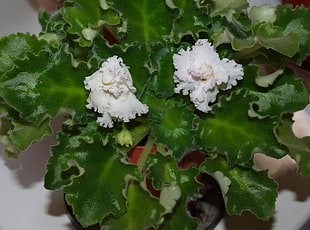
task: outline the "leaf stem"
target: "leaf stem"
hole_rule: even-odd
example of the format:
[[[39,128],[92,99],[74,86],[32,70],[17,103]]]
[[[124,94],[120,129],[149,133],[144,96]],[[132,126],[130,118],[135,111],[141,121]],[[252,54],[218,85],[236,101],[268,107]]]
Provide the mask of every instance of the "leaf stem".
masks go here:
[[[152,149],[154,145],[154,139],[151,135],[148,139],[146,144],[142,152],[137,164],[138,168],[138,169],[141,173],[143,169],[146,161],[147,161],[148,156]]]

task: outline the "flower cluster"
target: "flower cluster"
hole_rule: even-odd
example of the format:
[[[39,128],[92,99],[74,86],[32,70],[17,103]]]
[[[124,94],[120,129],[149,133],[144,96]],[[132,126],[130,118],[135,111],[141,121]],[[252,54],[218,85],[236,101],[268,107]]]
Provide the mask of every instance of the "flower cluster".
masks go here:
[[[237,84],[237,80],[243,79],[243,72],[242,65],[238,64],[233,60],[225,58],[221,60],[211,44],[205,39],[199,39],[192,48],[181,49],[178,54],[173,55],[173,62],[176,70],[173,77],[176,84],[175,92],[180,94],[181,90],[184,95],[189,95],[196,108],[204,112],[211,110],[209,104],[215,102],[219,90],[228,90]],[[103,127],[113,127],[113,119],[122,120],[129,123],[129,119],[135,118],[137,114],[140,115],[148,112],[148,106],[140,102],[134,94],[136,90],[133,84],[131,76],[128,68],[120,57],[114,56],[109,58],[102,65],[100,69],[90,76],[85,78],[85,88],[91,91],[88,98],[86,107],[102,114],[97,120]]]
[[[192,48],[187,48],[187,50],[182,49],[179,53],[173,56],[173,62],[176,69],[174,76],[174,80],[176,84],[175,92],[178,93],[182,92],[185,96],[189,94],[191,101],[195,104],[196,108],[204,112],[211,110],[209,104],[215,102],[219,90],[228,90],[237,84],[237,80],[241,80],[243,77],[243,70],[242,65],[238,64],[233,60],[225,58],[221,60],[211,44],[205,39],[199,39]]]
[[[101,68],[90,76],[86,77],[84,82],[86,90],[91,90],[87,100],[88,104],[85,106],[89,109],[93,109],[97,112],[101,113],[103,117],[98,117],[97,122],[104,127],[113,127],[113,119],[121,120],[128,123],[130,119],[134,119],[138,113],[138,115],[144,114],[148,112],[148,106],[140,102],[135,95],[136,90],[133,85],[132,78],[127,66],[123,64],[122,58],[114,56],[107,59],[107,61],[102,64]]]

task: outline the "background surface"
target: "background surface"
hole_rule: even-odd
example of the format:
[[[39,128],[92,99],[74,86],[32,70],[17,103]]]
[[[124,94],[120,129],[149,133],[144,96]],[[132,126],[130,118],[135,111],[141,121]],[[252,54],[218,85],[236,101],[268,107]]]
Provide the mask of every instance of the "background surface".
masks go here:
[[[35,143],[31,148],[21,154],[18,160],[8,158],[3,152],[3,146],[0,144],[0,230],[73,230],[65,210],[63,200],[63,195],[61,191],[49,191],[44,189],[43,184],[43,179],[45,172],[45,165],[49,156],[49,146],[54,143],[52,137],[46,137],[43,141]],[[297,176],[291,168],[291,164],[287,161],[281,162],[270,162],[280,184],[280,194],[276,206],[276,212],[274,216],[271,220],[266,222],[258,220],[252,215],[248,213],[239,216],[225,217],[216,228],[216,230],[302,230],[310,229],[306,224],[310,214],[310,177],[305,177]],[[0,36],[4,36],[16,32],[23,32],[38,33],[40,30],[40,26],[37,20],[37,14],[39,7],[36,0],[0,0]],[[295,129],[299,136],[310,135],[310,107],[307,110],[298,112],[295,116],[296,122]],[[250,0],[251,6],[267,3],[273,6],[279,3],[279,0]],[[59,120],[54,120],[53,123],[55,130],[59,129]]]

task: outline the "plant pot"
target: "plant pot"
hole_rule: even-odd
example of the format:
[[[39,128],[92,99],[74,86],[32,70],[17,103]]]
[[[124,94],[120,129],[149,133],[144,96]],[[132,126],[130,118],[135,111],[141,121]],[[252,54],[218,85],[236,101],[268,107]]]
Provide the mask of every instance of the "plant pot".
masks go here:
[[[204,186],[199,193],[204,194],[201,198],[194,200],[190,200],[187,205],[188,212],[194,217],[198,217],[201,221],[200,230],[211,230],[215,228],[215,227],[225,214],[225,207],[224,202],[220,188],[218,184],[214,178],[209,175],[202,173],[197,178]],[[186,170],[190,165],[194,165],[197,167],[200,165],[205,157],[205,155],[198,151],[193,152],[189,153],[179,162],[178,166],[182,169]],[[99,223],[87,227],[83,227],[76,218],[73,213],[72,207],[65,202],[66,208],[67,208],[70,220],[74,227],[78,230],[100,230],[100,226]],[[128,152],[129,160],[132,163],[136,164],[138,161],[145,146],[138,146]],[[153,188],[151,180],[147,178],[146,182],[148,190],[155,196],[158,197],[160,196],[160,191]],[[156,148],[154,147],[151,152],[154,153],[156,152]]]

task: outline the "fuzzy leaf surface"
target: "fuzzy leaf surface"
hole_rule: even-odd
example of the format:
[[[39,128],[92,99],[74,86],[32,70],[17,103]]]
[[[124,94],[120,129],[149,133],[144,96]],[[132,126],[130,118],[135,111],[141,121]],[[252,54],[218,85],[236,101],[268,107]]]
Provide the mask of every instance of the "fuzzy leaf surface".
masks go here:
[[[93,142],[88,143],[81,139],[80,145],[75,147],[67,147],[69,142],[68,137],[64,137],[64,142],[54,148],[53,156],[50,159],[47,167],[48,171],[45,180],[45,186],[50,189],[54,189],[61,186],[65,186],[64,190],[67,202],[73,207],[74,213],[83,226],[86,226],[100,222],[102,219],[111,214],[117,217],[123,215],[126,211],[126,199],[123,194],[123,190],[127,189],[127,177],[132,177],[136,175],[136,166],[123,164],[118,156],[118,151],[112,144],[104,145],[101,135],[97,134],[93,136]]]
[[[181,38],[186,35],[190,35],[197,39],[199,38],[199,32],[207,32],[207,26],[211,21],[210,17],[210,13],[206,6],[201,6],[199,2],[194,0],[190,1],[186,0],[171,0],[167,1],[169,6],[173,9],[177,10],[178,14],[174,21],[173,26],[172,36],[176,42],[176,43],[180,42]]]
[[[168,10],[165,1],[157,1],[156,4],[152,1],[140,0],[132,1],[128,5],[126,0],[122,0],[116,1],[106,0],[106,3],[121,14],[122,28],[119,28],[120,32],[124,33],[122,40],[123,45],[129,44],[136,41],[140,41],[146,44],[149,44],[153,42],[161,41],[170,34],[172,27],[172,20],[174,16],[172,12]]]
[[[27,53],[30,52],[34,54],[38,53],[47,46],[47,45],[46,41],[42,40],[38,40],[35,35],[31,35],[28,33],[25,34],[19,33],[15,34],[14,34],[4,37],[3,36],[0,40],[0,79],[2,78],[2,74],[9,70],[13,67],[15,60],[19,59],[23,59],[27,57]]]
[[[275,203],[277,195],[277,185],[273,180],[268,177],[267,171],[255,171],[253,168],[247,169],[236,167],[229,167],[226,161],[222,156],[215,159],[206,159],[204,163],[200,166],[200,170],[214,176],[217,179],[222,191],[227,191],[225,195],[226,203],[226,210],[228,214],[241,214],[245,210],[249,210],[255,214],[258,217],[262,219],[267,220],[273,215],[275,207]],[[229,181],[229,185],[222,182]]]
[[[98,33],[102,32],[102,25],[107,24],[114,25],[120,23],[119,18],[116,12],[111,10],[103,10],[100,6],[100,1],[96,0],[90,0],[86,1],[82,0],[72,0],[66,2],[62,12],[64,18],[70,25],[68,32],[79,36],[78,40],[81,46],[83,47],[92,45],[92,42]]]
[[[143,190],[141,186],[134,182],[132,182],[128,185],[127,194],[127,211],[124,215],[119,218],[108,217],[103,223],[102,228],[108,230],[120,230],[118,229],[128,230],[147,229],[151,227],[157,229],[161,220],[161,215],[164,211],[164,207],[160,205],[159,200],[155,198],[150,196],[149,193]]]
[[[169,100],[166,104],[162,109],[161,116],[160,120],[152,123],[152,135],[156,138],[156,142],[165,144],[168,148],[168,149],[172,150],[175,157],[179,157],[193,149],[193,145],[194,141],[192,133],[194,112],[190,109],[182,102],[178,102],[174,100]],[[169,142],[166,141],[169,140]]]
[[[198,126],[197,131],[198,143],[201,148],[206,151],[216,151],[227,156],[227,159],[230,166],[238,165],[247,167],[252,164],[251,160],[255,152],[263,152],[269,156],[277,158],[280,158],[287,154],[287,149],[278,143],[273,131],[278,122],[277,118],[270,117],[263,119],[249,118],[247,110],[248,112],[249,105],[253,98],[243,92],[235,94],[234,92],[229,98],[223,97],[220,98],[219,106],[213,108],[217,111],[212,115],[196,121]]]
[[[258,101],[254,102],[258,107],[256,112],[263,116],[280,116],[284,112],[295,112],[303,109],[309,103],[308,94],[307,90],[303,84],[301,79],[297,78],[294,73],[286,73],[281,75],[268,91],[268,92],[251,91],[250,94],[260,97]]]
[[[180,170],[177,166],[177,161],[172,157],[168,156],[164,157],[158,152],[155,154],[150,154],[147,169],[151,170],[150,171],[149,176],[153,181],[154,188],[159,188],[163,189],[172,186],[176,186],[180,189],[181,193],[180,198],[176,202],[175,206],[171,206],[171,199],[172,199],[169,195],[162,192],[160,198],[165,207],[168,212],[166,219],[160,229],[180,229],[184,230],[189,229],[196,229],[198,225],[199,220],[188,215],[187,210],[187,202],[192,198],[194,199],[199,193],[199,189],[202,185],[194,178],[199,175],[199,170],[193,167],[191,167],[185,170]],[[170,217],[169,212],[172,212]]]
[[[20,112],[22,118],[27,121],[39,124],[47,118],[54,117],[63,112],[70,112],[72,115],[86,111],[85,104],[80,102],[86,102],[86,95],[83,82],[85,77],[89,74],[86,65],[81,65],[76,68],[71,65],[71,56],[65,52],[65,48],[61,48],[57,52],[52,54],[44,51],[36,55],[29,53],[26,60],[15,60],[15,68],[8,72],[0,80],[0,95],[11,107]]]

